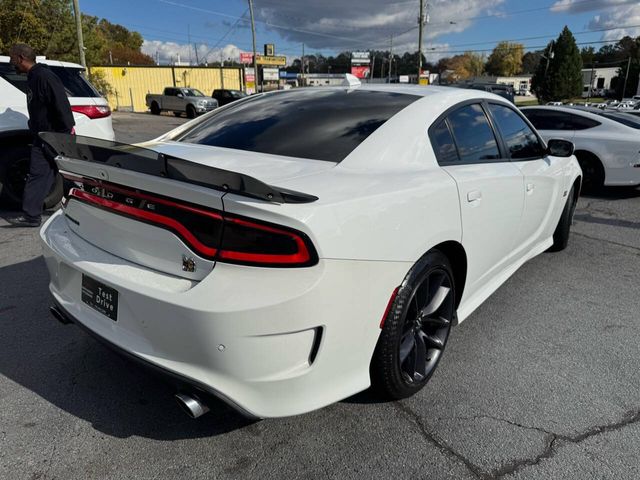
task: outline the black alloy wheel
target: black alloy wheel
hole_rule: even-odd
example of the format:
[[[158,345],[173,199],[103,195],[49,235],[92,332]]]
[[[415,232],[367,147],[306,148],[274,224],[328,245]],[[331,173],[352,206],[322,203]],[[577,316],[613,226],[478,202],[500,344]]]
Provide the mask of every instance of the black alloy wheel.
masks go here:
[[[153,115],[159,115],[161,112],[161,110],[158,104],[155,101],[151,103],[150,110]]]
[[[438,251],[431,251],[422,258],[407,275],[389,312],[374,355],[371,372],[373,386],[387,398],[396,399],[407,398],[422,389],[434,372],[442,356],[455,316],[455,291],[452,271],[448,258]]]
[[[195,118],[197,114],[196,110],[195,109],[192,105],[187,105],[186,112],[188,118],[191,119]]]

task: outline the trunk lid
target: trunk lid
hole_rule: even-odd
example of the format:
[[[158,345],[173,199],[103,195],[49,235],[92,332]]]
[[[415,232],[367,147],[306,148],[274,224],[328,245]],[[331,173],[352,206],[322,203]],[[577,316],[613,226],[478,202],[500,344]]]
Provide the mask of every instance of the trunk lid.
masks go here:
[[[74,185],[63,208],[69,229],[84,240],[120,258],[166,273],[196,281],[203,279],[215,266],[217,250],[222,241],[224,204],[222,198],[228,191],[265,202],[292,203],[310,202],[316,200],[313,196],[271,186],[236,170],[251,171],[275,180],[310,173],[313,169],[300,169],[292,173],[287,171],[290,162],[281,161],[269,176],[266,160],[231,160],[235,152],[192,145],[185,149],[180,145],[146,144],[146,148],[102,140],[56,133],[41,133],[41,139],[54,151],[59,168]],[[189,162],[178,156],[188,156]]]

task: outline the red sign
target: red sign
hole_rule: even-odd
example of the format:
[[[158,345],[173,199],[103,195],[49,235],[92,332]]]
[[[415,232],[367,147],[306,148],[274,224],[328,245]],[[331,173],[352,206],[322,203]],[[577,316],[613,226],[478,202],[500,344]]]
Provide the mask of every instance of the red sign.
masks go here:
[[[249,52],[240,52],[240,63],[247,64],[253,63],[253,53]]]
[[[368,78],[370,73],[370,66],[368,65],[363,65],[353,66],[352,64],[351,70],[351,74],[355,76],[360,79]]]

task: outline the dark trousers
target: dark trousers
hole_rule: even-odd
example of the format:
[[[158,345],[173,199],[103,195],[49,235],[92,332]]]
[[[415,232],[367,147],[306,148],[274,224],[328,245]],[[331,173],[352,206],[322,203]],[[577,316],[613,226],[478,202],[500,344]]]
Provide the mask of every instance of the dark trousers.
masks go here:
[[[22,207],[25,214],[28,218],[40,220],[43,210],[43,206],[45,198],[50,191],[54,181],[56,172],[54,166],[45,156],[42,150],[39,146],[34,145],[31,150],[30,165],[29,173],[24,190]]]

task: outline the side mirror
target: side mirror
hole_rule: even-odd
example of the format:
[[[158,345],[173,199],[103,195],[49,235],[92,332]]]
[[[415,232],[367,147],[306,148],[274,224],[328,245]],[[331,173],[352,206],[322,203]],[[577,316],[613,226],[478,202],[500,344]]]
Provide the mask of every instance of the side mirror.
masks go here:
[[[559,157],[569,157],[573,155],[575,148],[573,143],[567,140],[561,139],[552,139],[548,141],[547,150],[548,155]]]
[[[177,96],[178,98],[182,98],[185,96],[181,93],[178,93]]]

